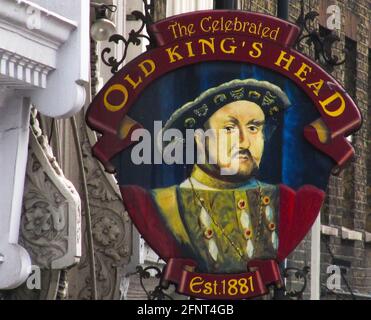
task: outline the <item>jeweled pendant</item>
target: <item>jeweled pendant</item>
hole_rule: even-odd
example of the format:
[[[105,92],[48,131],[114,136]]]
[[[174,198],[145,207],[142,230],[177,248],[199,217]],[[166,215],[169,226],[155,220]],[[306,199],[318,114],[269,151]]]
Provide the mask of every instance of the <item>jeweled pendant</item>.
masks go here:
[[[273,219],[273,211],[271,206],[266,206],[265,210],[265,214],[266,218],[268,221],[272,221]]]
[[[212,223],[210,216],[207,212],[204,207],[201,208],[200,217],[200,221],[203,227],[208,228],[211,226],[211,221]]]
[[[211,256],[214,261],[217,261],[218,253],[218,249],[214,239],[210,239],[209,241],[208,239],[208,249]]]
[[[273,247],[275,250],[278,248],[278,239],[277,232],[273,231],[275,232],[272,232],[271,238]]]
[[[244,229],[251,229],[251,222],[249,214],[248,214],[245,210],[241,212],[241,215],[240,220],[241,224]]]
[[[253,256],[254,252],[254,248],[253,244],[251,240],[249,240],[247,241],[246,250],[247,254],[250,259]]]

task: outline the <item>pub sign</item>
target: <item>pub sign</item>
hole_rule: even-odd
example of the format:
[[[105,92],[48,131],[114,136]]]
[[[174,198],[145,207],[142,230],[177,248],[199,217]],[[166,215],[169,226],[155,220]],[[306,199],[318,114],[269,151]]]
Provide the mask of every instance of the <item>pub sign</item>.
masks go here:
[[[179,293],[203,299],[249,299],[267,294],[270,285],[283,286],[279,265],[295,248],[308,232],[320,211],[331,171],[341,169],[352,158],[354,151],[346,137],[360,128],[361,118],[358,108],[339,83],[314,62],[293,48],[300,31],[297,26],[274,17],[251,12],[218,10],[197,12],[175,16],[151,25],[150,31],[157,45],[127,64],[112,77],[95,98],[87,111],[86,120],[89,126],[101,135],[92,152],[108,172],[116,173],[125,207],[138,230],[149,245],[166,263],[162,278],[162,284],[174,283]]]

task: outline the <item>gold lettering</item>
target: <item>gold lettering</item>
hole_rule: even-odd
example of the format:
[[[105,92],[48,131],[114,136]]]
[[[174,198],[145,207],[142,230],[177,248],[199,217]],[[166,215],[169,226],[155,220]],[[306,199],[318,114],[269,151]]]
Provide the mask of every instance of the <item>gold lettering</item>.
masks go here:
[[[116,112],[120,110],[124,107],[127,102],[128,98],[128,92],[126,88],[123,85],[117,84],[110,86],[104,95],[104,105],[106,108],[108,110],[112,112]],[[112,104],[109,102],[108,101],[108,97],[113,91],[117,91],[123,94],[123,100],[118,104]]]
[[[205,44],[212,52],[213,53],[215,53],[215,44],[214,42],[215,38],[208,38],[211,40],[209,41],[205,39],[199,39],[199,41],[198,41],[202,46],[202,55],[206,55],[207,53],[205,48]]]
[[[220,30],[220,21],[216,20],[215,19],[212,23],[212,32],[215,33],[215,32]]]
[[[240,32],[242,30],[243,26],[242,24],[236,16],[234,23],[234,31],[236,32]]]
[[[142,82],[142,78],[140,76],[136,82],[132,79],[130,75],[127,75],[124,79],[134,88],[132,89],[136,89]]]
[[[231,44],[227,50],[225,47],[225,42],[228,41],[232,41],[230,42],[235,43],[235,39],[233,38],[226,38],[222,40],[220,44],[221,51],[227,54],[234,54],[236,50],[237,46],[233,46]]]
[[[194,57],[195,55],[193,51],[192,44],[191,40],[190,42],[188,42],[186,43],[188,51],[188,57]]]
[[[253,279],[253,278],[251,275],[248,279],[250,283],[250,288],[253,293],[254,291],[254,287],[253,282],[254,284]]]
[[[256,30],[257,28],[255,23],[252,23],[250,24],[249,33],[253,34],[256,34]]]
[[[289,66],[290,67],[292,63],[295,58],[294,56],[290,55],[289,58],[288,58],[284,56],[288,53],[285,51],[281,50],[281,52],[280,56],[274,64],[282,68],[281,63],[283,61],[287,63],[282,67],[286,70],[289,70]]]
[[[209,22],[211,20],[211,16],[207,17],[206,17],[201,20],[200,25],[201,28],[203,32],[209,33],[211,31],[211,27],[209,25],[207,29],[206,28],[205,29],[204,22]]]
[[[195,28],[194,24],[189,24],[187,27],[188,35],[191,37],[196,31],[195,32]]]
[[[249,24],[249,22],[244,22],[243,29],[243,31],[244,33]]]
[[[190,37],[196,32],[194,29],[194,24],[182,25],[176,21],[171,24],[168,27],[172,32],[175,40],[176,39],[179,37],[190,36]]]
[[[260,33],[260,31],[262,27],[262,22],[260,22],[259,25],[257,32],[258,36]]]
[[[169,28],[167,29],[171,29],[172,32],[175,39],[177,39],[178,35],[177,37],[177,33],[175,29],[175,28],[178,24],[179,23],[175,22],[167,27]]]
[[[176,52],[176,51],[179,47],[179,45],[174,46],[176,47],[171,48],[167,48],[166,50],[168,53],[170,59],[170,63],[174,63],[175,62],[183,59],[183,56]]]
[[[280,30],[280,27],[279,27],[276,29],[271,31],[270,35],[270,39],[274,40],[275,41],[276,41]]]
[[[155,62],[153,60],[149,59],[148,59],[138,64],[139,68],[143,71],[145,78],[146,78],[154,72],[156,68]]]
[[[319,92],[322,87],[324,83],[324,80],[321,79],[320,81],[308,84],[306,85],[310,88],[314,87],[315,89],[314,91],[313,89],[313,93],[317,96],[319,95]]]
[[[300,68],[295,74],[296,77],[302,82],[306,80],[307,73],[312,71],[312,67],[309,66],[303,62],[301,67]]]
[[[212,283],[210,282],[206,282],[204,286],[203,294],[208,295],[212,294]]]
[[[337,117],[341,115],[344,112],[345,108],[345,101],[344,99],[339,92],[337,92],[325,100],[319,102],[325,113],[331,117]],[[326,107],[330,104],[336,100],[337,99],[339,99],[341,103],[339,107],[336,110],[332,111],[328,110]]]
[[[201,292],[201,288],[197,290],[197,289],[193,288],[196,286],[200,286],[202,285],[204,281],[203,282],[202,277],[197,276],[193,278],[192,279],[190,283],[190,291],[194,293],[199,293]]]
[[[249,55],[253,58],[258,58],[260,57],[262,53],[263,43],[259,42],[253,42],[252,47],[257,51],[255,52],[252,50],[249,51]]]
[[[230,32],[232,29],[232,20],[227,20],[225,23],[225,32]]]
[[[268,37],[268,32],[269,34],[270,28],[268,27],[264,27],[262,31],[261,37],[264,38]]]

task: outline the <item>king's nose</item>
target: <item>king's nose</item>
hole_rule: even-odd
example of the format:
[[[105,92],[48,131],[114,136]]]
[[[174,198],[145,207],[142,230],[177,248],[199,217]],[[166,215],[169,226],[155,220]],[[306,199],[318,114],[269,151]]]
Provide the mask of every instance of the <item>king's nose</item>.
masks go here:
[[[239,147],[242,149],[249,149],[250,145],[251,145],[250,141],[249,136],[246,129],[242,129],[244,130],[240,130],[239,135]]]

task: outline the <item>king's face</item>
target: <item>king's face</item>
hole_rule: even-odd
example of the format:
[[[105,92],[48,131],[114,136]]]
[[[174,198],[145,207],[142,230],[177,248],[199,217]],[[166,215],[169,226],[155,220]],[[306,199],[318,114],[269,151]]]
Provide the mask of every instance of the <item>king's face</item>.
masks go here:
[[[264,149],[264,140],[263,129],[265,120],[265,116],[261,108],[255,103],[248,101],[237,101],[228,104],[221,108],[211,116],[205,125],[205,129],[212,129],[204,146],[199,146],[205,148],[207,161],[209,167],[213,167],[213,173],[222,175],[236,181],[242,181],[248,179],[251,175],[254,169],[259,167]]]

